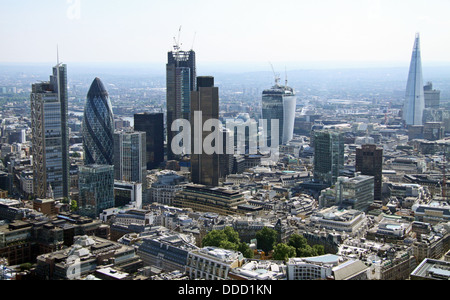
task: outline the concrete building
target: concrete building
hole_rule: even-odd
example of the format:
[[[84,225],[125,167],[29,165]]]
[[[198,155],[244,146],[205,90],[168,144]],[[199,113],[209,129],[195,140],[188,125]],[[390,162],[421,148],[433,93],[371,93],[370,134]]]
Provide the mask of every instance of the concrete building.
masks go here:
[[[366,280],[369,267],[359,260],[349,259],[336,255],[329,254],[317,257],[301,258],[290,258],[287,264],[287,268],[288,280],[362,280]]]
[[[127,246],[107,240],[94,236],[77,236],[74,240],[74,244],[69,248],[51,253],[41,255],[37,257],[37,262],[36,273],[40,279],[61,280],[75,280],[87,275],[92,274],[96,271],[98,267],[109,265],[115,267],[121,267],[124,272],[135,272],[143,266],[142,262],[136,254],[133,247]]]
[[[411,280],[443,280],[447,281],[450,280],[450,262],[439,260],[427,258],[423,260],[411,274]]]
[[[351,178],[345,177],[339,177],[336,183],[336,192],[337,204],[342,207],[350,207],[350,208],[366,212],[370,206],[374,201],[374,176],[360,175],[358,172],[355,177]]]
[[[364,212],[357,210],[351,209],[347,210],[347,209],[340,210],[336,205],[332,207],[323,209],[316,212],[311,215],[310,220],[310,225],[318,229],[322,228],[330,230],[334,230],[337,232],[345,232],[353,236],[361,235],[365,230],[367,226],[367,218]]]
[[[243,266],[244,259],[243,255],[239,252],[212,247],[206,247],[198,250],[191,251],[188,256],[186,267],[186,273],[190,278],[192,280],[198,279],[213,280],[228,280],[230,271],[235,268]]]
[[[239,210],[239,206],[247,203],[244,197],[244,194],[238,190],[234,190],[223,188],[213,188],[202,185],[187,184],[181,192],[178,193],[173,201],[173,206],[181,208],[190,208],[195,211],[200,212],[210,212],[222,215],[226,215],[245,214],[246,212]]]

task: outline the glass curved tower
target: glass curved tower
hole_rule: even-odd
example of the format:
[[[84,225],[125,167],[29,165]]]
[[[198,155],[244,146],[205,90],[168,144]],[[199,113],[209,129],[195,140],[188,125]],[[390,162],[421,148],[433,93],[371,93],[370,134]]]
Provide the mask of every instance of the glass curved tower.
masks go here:
[[[87,100],[84,113],[82,128],[83,143],[85,155],[85,165],[97,164],[100,165],[114,165],[113,156],[114,150],[113,146],[114,140],[113,136],[114,132],[114,120],[111,102],[108,94],[103,84],[99,78],[95,78],[91,86],[87,95]]]
[[[271,142],[271,137],[276,135],[272,135],[271,120],[275,119],[279,120],[279,145],[286,144],[293,139],[294,125],[295,121],[296,103],[297,98],[292,88],[287,86],[288,85],[283,86],[278,83],[279,78],[276,78],[276,84],[270,89],[263,91],[262,104],[262,118],[267,120],[267,127],[266,134],[267,132],[268,146]]]

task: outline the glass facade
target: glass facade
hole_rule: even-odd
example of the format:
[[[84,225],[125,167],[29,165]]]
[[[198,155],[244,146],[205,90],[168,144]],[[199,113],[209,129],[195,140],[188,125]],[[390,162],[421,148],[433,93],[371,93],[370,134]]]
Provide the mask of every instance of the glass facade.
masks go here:
[[[335,184],[339,176],[339,172],[344,166],[344,138],[342,133],[336,131],[326,130],[322,130],[314,133],[314,180],[331,185]]]
[[[190,107],[191,97],[190,92],[196,90],[196,62],[195,53],[192,49],[191,51],[172,51],[168,53],[168,62],[166,66],[166,82],[167,92],[166,96],[167,102],[167,123],[166,121],[167,130],[168,160],[174,159],[175,157],[170,146],[172,143],[173,137],[178,133],[170,131],[173,122],[178,119],[190,120]]]
[[[276,138],[276,133],[272,133],[272,120],[279,120],[278,136],[279,140],[279,145],[286,144],[291,141],[293,137],[294,129],[296,106],[296,98],[293,89],[287,86],[280,86],[277,81],[275,86],[263,92],[262,103],[262,119],[267,120],[265,132],[267,133],[267,146],[271,146],[272,137]]]
[[[90,217],[97,218],[103,210],[114,207],[115,203],[114,192],[114,167],[109,165],[88,165],[84,166],[80,166],[79,171],[79,203],[78,203],[80,214]]]
[[[69,180],[68,135],[67,112],[68,107],[67,86],[67,69],[66,65],[58,65],[53,68],[53,74],[48,82],[44,82],[32,85],[32,90],[30,99],[31,107],[32,148],[33,160],[33,179],[34,193],[37,197],[44,198],[51,197],[58,199],[69,197]]]
[[[143,132],[116,132],[114,135],[114,161],[115,179],[125,181],[142,183],[145,189],[147,185],[146,184],[147,165],[146,164],[146,134]]]
[[[423,114],[425,106],[424,91],[421,57],[420,44],[420,38],[418,33],[416,36],[410,67],[409,74],[407,85],[406,94],[406,99],[403,112],[404,118],[406,125],[423,125]]]
[[[113,112],[109,96],[103,84],[99,78],[96,78],[93,82],[88,93],[86,105],[85,107],[82,128],[83,143],[85,154],[85,164],[87,165],[91,164],[114,165],[113,156],[114,151],[113,148],[114,121]]]

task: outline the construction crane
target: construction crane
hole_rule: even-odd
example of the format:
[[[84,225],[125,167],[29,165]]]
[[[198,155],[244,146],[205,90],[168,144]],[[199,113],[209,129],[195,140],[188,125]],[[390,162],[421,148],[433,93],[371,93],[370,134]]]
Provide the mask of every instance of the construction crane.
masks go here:
[[[276,85],[277,86],[279,86],[280,76],[280,75],[276,73],[272,63],[269,62],[271,66],[273,72]]]

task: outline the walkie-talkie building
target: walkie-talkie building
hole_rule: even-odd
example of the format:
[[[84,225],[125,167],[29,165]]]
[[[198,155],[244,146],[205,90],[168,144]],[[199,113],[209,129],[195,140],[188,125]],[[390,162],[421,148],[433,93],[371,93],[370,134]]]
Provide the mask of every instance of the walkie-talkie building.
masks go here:
[[[82,127],[82,133],[85,156],[85,165],[97,164],[100,165],[114,165],[113,155],[114,151],[113,145],[114,141],[113,137],[114,131],[114,117],[111,102],[108,94],[102,82],[99,78],[95,78],[91,86],[87,96],[87,100],[84,112],[84,115]]]
[[[296,97],[293,89],[287,85],[283,86],[279,84],[279,78],[277,78],[276,83],[272,88],[263,91],[262,102],[262,119],[266,120],[267,124],[267,130],[265,130],[267,137],[267,145],[271,146],[272,137],[275,137],[272,131],[272,120],[279,120],[278,136],[279,138],[279,145],[286,144],[292,140],[294,131],[296,104]]]

